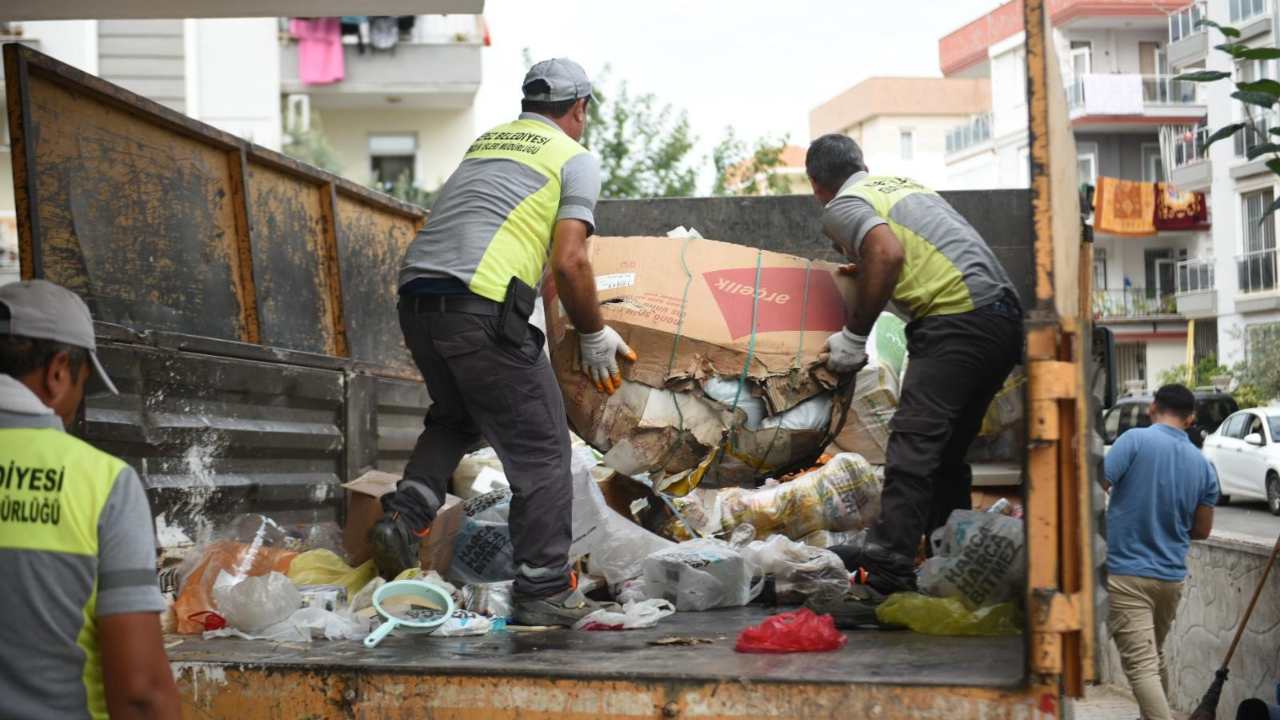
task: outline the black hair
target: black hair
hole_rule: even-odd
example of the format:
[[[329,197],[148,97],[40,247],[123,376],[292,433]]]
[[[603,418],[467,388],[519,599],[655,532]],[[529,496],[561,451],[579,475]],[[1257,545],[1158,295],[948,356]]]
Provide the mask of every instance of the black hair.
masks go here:
[[[1174,414],[1184,420],[1194,414],[1195,408],[1195,398],[1193,392],[1182,384],[1170,384],[1159,387],[1154,396],[1154,402],[1159,412]]]
[[[578,100],[583,98],[578,98],[561,101],[539,101],[524,99],[521,104],[522,112],[529,112],[557,119],[562,117],[570,111]],[[550,87],[545,80],[538,79],[531,82],[524,87],[524,92],[545,93],[550,91]],[[586,99],[589,105],[591,99],[589,95]]]
[[[70,369],[76,377],[88,361],[88,351],[84,348],[62,343],[41,339],[35,339],[12,335],[0,336],[0,373],[19,378],[32,372],[46,367],[58,353],[67,353]]]
[[[867,171],[861,149],[853,139],[841,134],[832,133],[821,136],[811,143],[806,154],[805,165],[807,174],[819,188],[834,193],[855,173]]]

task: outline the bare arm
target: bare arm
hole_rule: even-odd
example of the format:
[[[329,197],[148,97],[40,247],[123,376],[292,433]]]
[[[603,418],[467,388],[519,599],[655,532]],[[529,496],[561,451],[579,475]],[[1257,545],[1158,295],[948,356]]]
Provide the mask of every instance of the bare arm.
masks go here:
[[[588,226],[584,221],[573,219],[565,219],[557,222],[554,229],[551,263],[557,293],[569,317],[580,334],[593,333],[602,329],[604,324],[599,305],[594,276],[587,250]]]
[[[180,704],[171,669],[163,647],[163,639],[157,614],[151,611],[103,616],[98,619],[99,640],[102,654],[105,697],[109,714],[112,719],[164,719],[181,717]]]
[[[905,258],[905,251],[902,244],[887,225],[881,224],[874,227],[867,233],[861,244],[853,302],[847,326],[852,333],[865,336],[870,333],[875,322],[890,300],[896,287]]]
[[[1195,511],[1193,525],[1190,532],[1190,538],[1197,540],[1201,540],[1208,539],[1212,533],[1214,514],[1214,507],[1209,505],[1198,505]]]

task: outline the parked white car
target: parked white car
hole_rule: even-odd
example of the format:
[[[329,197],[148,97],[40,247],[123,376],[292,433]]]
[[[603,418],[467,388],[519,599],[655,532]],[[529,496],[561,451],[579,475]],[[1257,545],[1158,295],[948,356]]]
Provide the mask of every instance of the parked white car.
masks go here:
[[[1232,498],[1265,499],[1272,514],[1280,516],[1280,407],[1244,409],[1232,415],[1205,439],[1203,452],[1218,473],[1222,503]]]

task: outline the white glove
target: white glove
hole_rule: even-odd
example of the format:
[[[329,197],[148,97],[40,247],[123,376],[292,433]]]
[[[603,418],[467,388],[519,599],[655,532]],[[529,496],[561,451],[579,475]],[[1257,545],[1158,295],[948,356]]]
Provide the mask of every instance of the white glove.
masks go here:
[[[866,352],[867,337],[855,334],[846,327],[828,338],[825,348],[828,353],[826,365],[829,370],[837,374],[845,374],[857,371],[867,363],[868,359]]]
[[[622,381],[616,357],[619,353],[633,362],[637,359],[636,353],[625,343],[617,332],[606,325],[598,332],[580,335],[580,348],[584,372],[590,377],[596,386],[597,390],[611,394],[621,387]]]

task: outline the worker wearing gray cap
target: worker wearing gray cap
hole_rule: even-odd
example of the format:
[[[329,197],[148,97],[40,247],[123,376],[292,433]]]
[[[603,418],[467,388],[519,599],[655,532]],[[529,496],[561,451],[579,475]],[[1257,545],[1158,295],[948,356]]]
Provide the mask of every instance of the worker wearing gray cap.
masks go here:
[[[41,279],[0,286],[0,573],[6,587],[0,597],[0,698],[4,698],[3,716],[19,718],[137,716],[178,717],[179,700],[163,644],[158,614],[166,608],[158,587],[150,510],[140,478],[126,463],[66,433],[91,382],[114,394],[118,392],[98,360],[92,317],[84,302],[69,290]]]
[[[543,349],[544,334],[528,322],[548,259],[557,297],[581,335],[581,363],[600,391],[612,393],[621,385],[617,356],[636,358],[617,332],[603,324],[587,250],[600,183],[598,160],[580,144],[593,91],[585,70],[569,59],[552,59],[535,64],[524,78],[522,112],[517,119],[480,135],[441,189],[426,224],[408,248],[399,275],[399,317],[405,341],[424,378],[433,403],[397,491],[383,496],[384,517],[375,524],[370,535],[380,573],[389,577],[418,564],[419,545],[445,499],[449,479],[464,453],[484,439],[496,450],[512,487],[510,527],[514,552],[515,621],[522,624],[569,625],[599,607],[576,592],[569,567],[572,492],[569,437],[562,396]]]

